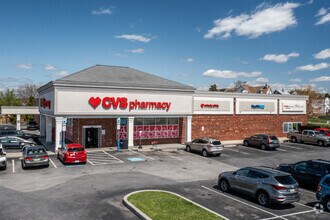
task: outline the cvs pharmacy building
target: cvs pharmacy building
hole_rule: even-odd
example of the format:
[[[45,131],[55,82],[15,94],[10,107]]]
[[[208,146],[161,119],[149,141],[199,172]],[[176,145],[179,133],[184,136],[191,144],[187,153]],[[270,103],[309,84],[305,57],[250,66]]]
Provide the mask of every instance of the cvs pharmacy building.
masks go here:
[[[206,136],[217,138],[221,140],[236,139],[243,139],[246,135],[267,131],[279,136],[285,136],[284,127],[300,125],[306,123],[306,96],[294,96],[203,92],[196,91],[195,88],[127,67],[120,67],[97,65],[92,67],[51,82],[39,88],[40,135],[46,137],[46,142],[55,142],[56,149],[61,146],[62,133],[65,133],[66,142],[80,143],[85,147],[116,147],[116,139],[121,139],[130,147],[139,145],[140,141],[144,145],[156,140],[160,143],[182,143],[195,137]]]

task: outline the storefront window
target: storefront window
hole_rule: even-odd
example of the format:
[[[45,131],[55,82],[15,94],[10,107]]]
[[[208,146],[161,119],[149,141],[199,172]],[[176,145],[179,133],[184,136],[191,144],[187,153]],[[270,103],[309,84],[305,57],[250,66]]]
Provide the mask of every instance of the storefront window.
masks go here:
[[[179,119],[177,118],[135,118],[134,123],[134,139],[155,139],[174,138],[178,138],[179,136]],[[121,139],[127,139],[127,126],[125,125],[126,126],[121,126],[119,133]]]
[[[283,133],[296,132],[298,132],[302,124],[301,122],[284,122],[283,125]]]

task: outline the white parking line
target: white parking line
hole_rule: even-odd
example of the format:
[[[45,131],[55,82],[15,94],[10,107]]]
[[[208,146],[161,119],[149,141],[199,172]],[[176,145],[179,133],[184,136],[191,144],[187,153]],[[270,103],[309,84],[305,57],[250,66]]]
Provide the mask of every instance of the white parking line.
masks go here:
[[[286,147],[294,149],[302,150],[302,148],[292,146],[288,145],[281,145],[281,147]]]
[[[150,157],[136,151],[134,151],[130,149],[128,150],[134,153],[138,154],[146,158],[148,158],[152,160],[156,160],[154,158]]]
[[[254,150],[259,152],[266,153],[272,153],[269,151],[263,150],[252,147],[246,147],[246,149]]]
[[[165,152],[161,151],[162,154],[166,154],[165,155],[177,160],[182,161],[183,161],[183,159],[176,157],[167,152]]]
[[[200,186],[203,188],[210,191],[215,193],[217,194],[233,200],[235,201],[251,207],[258,210],[271,215],[275,217],[276,218],[284,219],[285,220],[289,220],[285,218],[281,216],[280,216],[268,211],[255,206],[241,201],[235,198],[222,193],[220,193],[214,190],[204,186]]]
[[[311,194],[315,195],[315,192],[311,192],[311,191],[300,188],[300,190],[308,193]]]
[[[12,160],[13,173],[15,173],[15,166],[14,159],[12,159]]]
[[[227,149],[226,147],[225,151],[230,151],[240,153],[247,155],[249,155],[249,153],[237,150],[238,149]]]
[[[94,166],[94,164],[90,161],[87,159],[87,160],[90,164]]]
[[[50,162],[52,163],[55,168],[57,168],[57,167],[54,162],[53,162],[51,158],[49,158]]]
[[[282,215],[278,217],[284,217],[295,216],[300,214],[311,213],[309,212],[314,212],[314,210],[307,210],[309,211],[304,211],[293,213]],[[277,217],[269,217],[271,218],[266,218],[260,220],[269,220],[279,218]]]
[[[103,150],[104,153],[117,160],[121,162],[122,163],[123,163],[125,162],[121,160],[108,153],[104,151]]]
[[[287,152],[288,151],[280,148],[275,149],[279,151]]]
[[[229,155],[225,154],[222,153],[220,157],[222,156],[227,157],[229,157]]]

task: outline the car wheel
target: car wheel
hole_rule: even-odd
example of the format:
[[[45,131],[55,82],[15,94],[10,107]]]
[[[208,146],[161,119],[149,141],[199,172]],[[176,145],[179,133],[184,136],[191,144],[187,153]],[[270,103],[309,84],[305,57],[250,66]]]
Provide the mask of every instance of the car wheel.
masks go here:
[[[245,140],[243,144],[245,146],[249,146],[249,145],[248,141]]]
[[[25,170],[26,167],[25,166],[23,161],[21,161],[21,165],[23,170]]]
[[[324,202],[324,208],[326,211],[330,211],[330,198],[326,198]]]
[[[223,178],[224,179],[220,179],[218,185],[220,188],[220,190],[224,192],[228,192],[230,190],[230,186],[228,181],[227,180]]]
[[[203,157],[207,157],[208,155],[208,154],[207,150],[203,149],[202,151],[202,155]]]
[[[266,145],[264,144],[262,144],[261,147],[262,150],[266,150]]]
[[[191,148],[188,144],[186,147],[186,151],[189,152],[191,152]]]
[[[291,141],[292,143],[296,143],[297,142],[297,138],[295,137],[291,137]]]
[[[215,154],[215,156],[219,156],[220,158],[221,154],[220,152],[219,154]]]
[[[270,202],[270,201],[269,197],[267,193],[263,191],[262,191],[258,193],[257,196],[258,203],[262,206],[269,206]]]
[[[317,142],[319,146],[325,146],[324,143],[324,141],[320,140]]]

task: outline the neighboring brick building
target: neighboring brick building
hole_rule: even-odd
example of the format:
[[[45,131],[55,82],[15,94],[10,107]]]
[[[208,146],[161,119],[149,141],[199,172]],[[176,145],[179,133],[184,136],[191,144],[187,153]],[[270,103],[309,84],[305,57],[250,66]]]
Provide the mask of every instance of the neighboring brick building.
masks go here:
[[[97,65],[47,84],[38,89],[40,100],[39,106],[40,116],[40,130],[41,136],[45,136],[48,142],[55,141],[57,147],[61,146],[61,138],[62,130],[66,131],[65,136],[68,141],[80,143],[85,147],[115,147],[118,138],[127,142],[129,147],[139,145],[140,141],[143,145],[148,144],[156,140],[160,143],[181,143],[202,136],[213,137],[222,140],[242,139],[256,133],[271,133],[280,137],[285,136],[288,131],[297,130],[300,125],[307,123],[306,110],[306,96],[300,96],[265,94],[238,93],[197,91],[192,87],[129,68]]]

